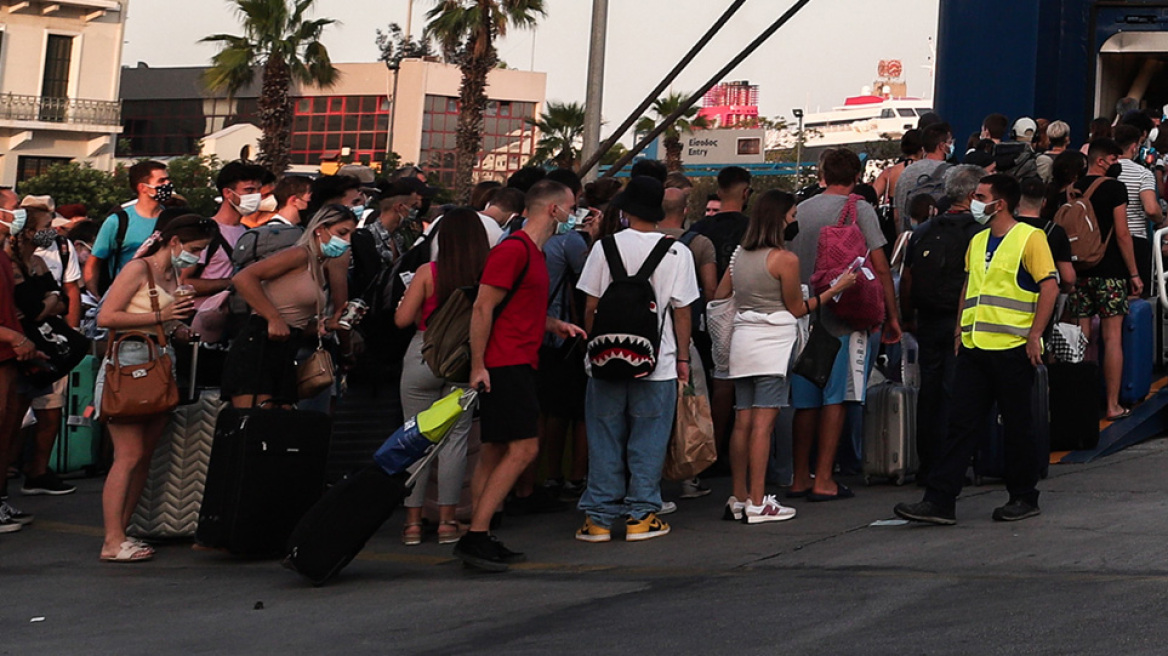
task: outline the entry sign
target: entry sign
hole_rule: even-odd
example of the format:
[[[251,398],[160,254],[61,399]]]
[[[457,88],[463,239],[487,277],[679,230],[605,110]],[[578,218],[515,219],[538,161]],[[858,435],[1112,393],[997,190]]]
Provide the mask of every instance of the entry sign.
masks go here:
[[[721,165],[765,163],[765,129],[715,129],[713,130],[700,130],[682,137],[682,162],[688,165]],[[665,153],[662,145],[659,152]]]

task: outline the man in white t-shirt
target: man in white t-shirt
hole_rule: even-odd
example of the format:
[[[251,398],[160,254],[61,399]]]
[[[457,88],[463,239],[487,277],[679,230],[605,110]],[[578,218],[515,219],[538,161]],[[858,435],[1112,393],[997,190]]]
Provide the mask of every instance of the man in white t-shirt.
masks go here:
[[[576,536],[580,541],[603,542],[611,540],[611,526],[626,515],[626,541],[639,541],[668,534],[670,526],[656,517],[662,506],[660,480],[674,418],[678,382],[689,382],[691,315],[687,308],[700,297],[692,255],[682,244],[673,243],[649,277],[656,299],[656,310],[662,331],[655,367],[647,376],[625,380],[589,379],[586,401],[586,416],[589,456],[587,487],[578,504],[588,517]],[[670,238],[656,231],[662,217],[663,184],[654,178],[637,176],[612,200],[611,207],[619,209],[630,228],[611,236],[626,272],[634,276],[662,240]],[[576,287],[588,295],[585,316],[586,331],[592,332],[600,299],[613,281],[604,246],[593,247]]]
[[[1152,251],[1148,231],[1148,222],[1154,224],[1158,228],[1163,226],[1164,218],[1157,193],[1156,179],[1152,171],[1134,160],[1146,134],[1142,134],[1138,128],[1126,124],[1115,127],[1113,136],[1116,142],[1124,151],[1119,160],[1120,172],[1117,179],[1127,187],[1128,196],[1125,210],[1137,266],[1142,280],[1147,281],[1152,279]],[[1150,295],[1153,285],[1146,285],[1144,296]]]

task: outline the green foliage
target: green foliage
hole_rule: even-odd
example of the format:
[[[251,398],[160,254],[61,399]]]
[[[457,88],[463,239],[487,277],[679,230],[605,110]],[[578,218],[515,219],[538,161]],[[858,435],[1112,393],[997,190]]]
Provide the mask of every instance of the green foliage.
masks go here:
[[[573,168],[580,152],[584,127],[585,113],[583,105],[575,102],[569,103],[548,101],[539,119],[526,119],[526,123],[537,128],[540,134],[540,138],[529,164],[540,165],[553,161],[558,167]]]
[[[52,166],[43,174],[20,183],[17,190],[20,195],[50,195],[57,205],[80,203],[86,205],[89,217],[99,219],[107,215],[110,208],[133,198],[129,188],[128,167],[119,164],[112,172],[101,171],[88,164],[72,162]],[[184,156],[167,161],[168,172],[178,194],[187,200],[192,212],[205,216],[212,216],[219,208],[213,199],[218,195],[213,183],[221,164],[214,156]]]
[[[654,101],[651,110],[651,115],[643,117],[637,122],[634,129],[641,133],[647,133],[655,129],[660,122],[677,110],[691,94],[675,92]],[[710,123],[706,118],[698,115],[700,109],[695,105],[690,107],[675,120],[663,133],[664,137],[669,140],[678,140],[683,134],[690,134],[697,130],[711,128]]]
[[[94,168],[88,163],[69,162],[53,165],[44,174],[26,180],[18,185],[17,192],[21,195],[50,195],[57,205],[80,203],[85,205],[91,218],[99,218],[104,211],[128,199],[129,192],[125,170],[121,171],[122,184],[117,184],[116,175]]]
[[[602,156],[599,163],[605,166],[610,166],[614,164],[628,152],[628,148],[624,144],[617,142]]]
[[[690,200],[687,210],[687,226],[704,217],[705,206],[708,197],[717,192],[717,182],[715,177],[690,178],[694,186],[689,196]],[[794,193],[797,189],[795,177],[790,175],[779,176],[775,175],[764,176],[756,175],[751,179],[751,186],[755,191],[752,197],[752,203],[745,210],[748,215],[753,208],[753,203],[763,193],[772,189],[778,189]]]
[[[400,65],[401,59],[412,58],[419,58],[435,55],[430,40],[424,39],[414,40],[406,37],[401,27],[396,23],[390,23],[385,33],[380,29],[375,30],[375,43],[380,53],[377,60],[384,62],[390,70],[396,70]]]
[[[176,188],[176,192],[185,198],[192,211],[203,216],[211,216],[217,211],[218,207],[214,200],[218,193],[214,185],[214,181],[222,164],[216,156],[187,156],[175,158],[167,162],[169,176]]]

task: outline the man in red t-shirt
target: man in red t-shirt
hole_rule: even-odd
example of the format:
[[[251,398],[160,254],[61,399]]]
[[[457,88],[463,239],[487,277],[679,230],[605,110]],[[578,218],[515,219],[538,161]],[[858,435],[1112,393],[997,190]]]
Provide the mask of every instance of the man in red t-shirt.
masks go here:
[[[13,265],[4,248],[11,233],[19,231],[27,217],[23,209],[18,209],[19,199],[10,188],[0,188],[0,533],[14,532],[33,520],[32,515],[16,511],[7,504],[7,469],[9,465],[7,458],[13,440],[17,438],[22,417],[11,409],[18,407],[17,390],[17,362],[34,357],[37,353],[33,342],[23,333],[14,302],[14,288]]]
[[[491,518],[517,480],[538,455],[538,406],[536,380],[540,346],[546,331],[563,338],[585,335],[580,327],[547,316],[549,278],[542,247],[555,231],[566,225],[575,209],[574,195],[568,187],[553,181],[540,181],[526,195],[527,219],[525,226],[491,250],[483,272],[471,321],[471,367],[470,386],[482,392],[479,403],[483,448],[472,481],[474,507],[471,525],[454,549],[454,555],[473,566],[492,571],[506,571],[511,563],[524,562],[524,555],[507,549],[489,533]]]

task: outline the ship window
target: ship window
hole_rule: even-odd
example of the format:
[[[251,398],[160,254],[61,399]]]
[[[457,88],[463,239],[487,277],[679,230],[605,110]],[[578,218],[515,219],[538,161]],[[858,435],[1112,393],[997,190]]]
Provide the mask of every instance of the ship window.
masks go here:
[[[896,116],[894,110],[890,108],[887,108],[882,110],[880,118],[884,119],[891,118],[895,118]]]
[[[906,108],[899,108],[897,111],[901,117],[911,117],[915,115],[912,109]]]

